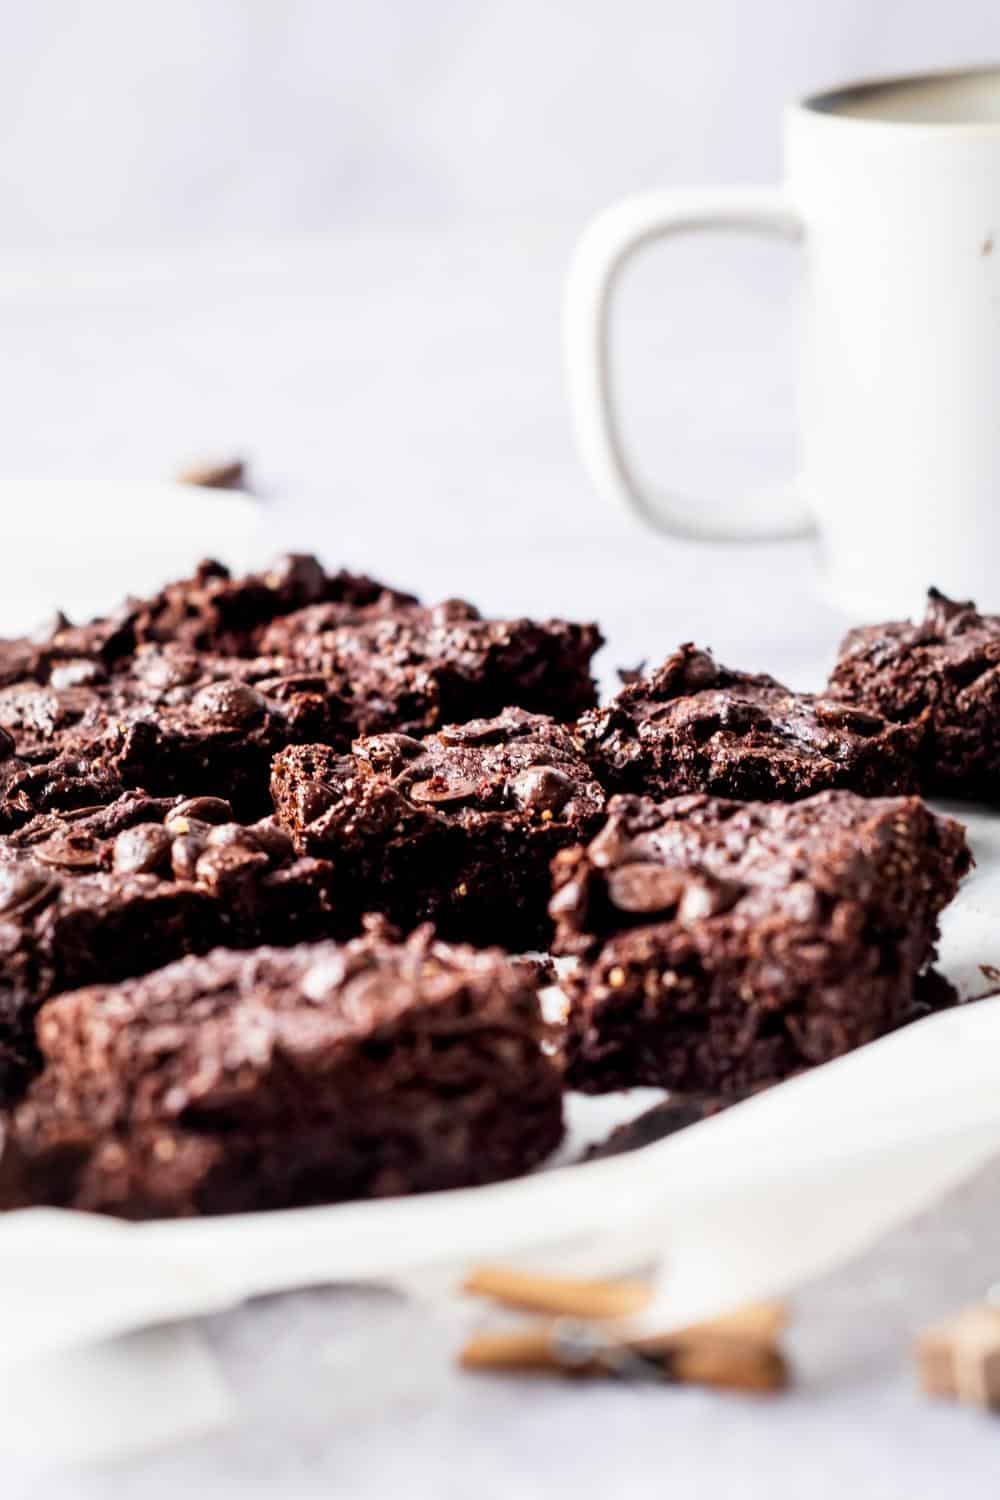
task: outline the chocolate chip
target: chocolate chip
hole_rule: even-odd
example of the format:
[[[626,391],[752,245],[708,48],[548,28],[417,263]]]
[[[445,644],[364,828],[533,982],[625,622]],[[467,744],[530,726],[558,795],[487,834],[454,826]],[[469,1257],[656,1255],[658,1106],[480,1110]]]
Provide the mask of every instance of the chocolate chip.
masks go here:
[[[99,862],[99,852],[93,842],[84,835],[74,835],[70,833],[62,837],[54,836],[33,850],[34,855],[43,864],[57,868],[82,870],[96,868]]]
[[[0,728],[0,760],[8,759],[14,755],[16,747],[15,742],[12,736],[7,730]]]
[[[317,603],[323,600],[327,585],[327,577],[324,569],[316,557],[308,554],[288,554],[280,559],[265,575],[265,583],[272,589],[282,592],[292,592],[301,604]]]
[[[573,782],[562,772],[550,766],[531,766],[521,771],[511,778],[509,785],[517,805],[525,810],[559,812],[570,799],[573,793]]]
[[[203,837],[205,850],[226,850],[237,849],[257,860],[262,854],[278,863],[290,858],[293,852],[292,839],[269,818],[250,826],[231,823],[214,826]]]
[[[217,797],[203,796],[185,799],[172,809],[168,817],[168,822],[181,818],[193,819],[208,824],[224,824],[230,822],[233,817],[232,807],[228,801]]]
[[[500,718],[473,720],[461,725],[449,725],[439,731],[438,738],[446,746],[455,746],[477,744],[498,743],[505,739],[510,731]]]
[[[393,769],[407,762],[411,762],[426,753],[426,746],[418,739],[402,733],[387,733],[365,738],[360,748],[360,752],[371,765],[379,769]]]
[[[196,879],[197,863],[205,848],[204,839],[196,835],[184,834],[173,838],[170,853],[172,870],[176,879],[192,881]]]
[[[291,859],[294,853],[294,844],[289,834],[272,818],[265,818],[247,827],[246,832],[263,851],[277,864]],[[213,841],[209,835],[209,842]]]
[[[121,873],[151,873],[167,865],[171,857],[172,840],[168,832],[160,825],[148,823],[126,829],[116,837],[113,849],[112,860],[114,869]]]
[[[47,874],[35,864],[22,864],[0,865],[0,912],[7,916],[15,914],[24,915],[42,906],[55,889],[55,884]]]
[[[922,626],[922,635],[931,638],[942,638],[955,632],[955,625],[965,617],[975,616],[975,604],[971,601],[960,601],[952,600],[932,586],[928,592],[927,608]]]
[[[736,904],[743,892],[743,887],[736,883],[706,877],[688,881],[678,907],[677,918],[683,924],[693,923],[728,910]]]
[[[622,865],[611,871],[608,877],[608,893],[612,902],[619,910],[635,913],[647,913],[664,911],[676,907],[686,889],[683,875],[656,864],[638,862]]]
[[[195,869],[195,878],[199,883],[212,888],[219,889],[238,880],[251,870],[258,870],[266,866],[266,855],[261,851],[253,849],[247,840],[223,846],[212,846],[205,849],[197,859]]]
[[[818,698],[814,703],[814,710],[817,720],[827,728],[847,730],[864,736],[882,733],[886,726],[885,721],[880,715],[854,705]]]
[[[417,803],[448,804],[463,802],[474,796],[478,789],[479,781],[469,778],[460,778],[447,779],[442,775],[438,774],[428,779],[414,783],[408,790],[408,794],[412,801]]]
[[[244,727],[265,715],[267,705],[263,697],[247,684],[232,681],[209,684],[194,695],[192,706],[195,712],[206,718],[218,720],[226,726]]]

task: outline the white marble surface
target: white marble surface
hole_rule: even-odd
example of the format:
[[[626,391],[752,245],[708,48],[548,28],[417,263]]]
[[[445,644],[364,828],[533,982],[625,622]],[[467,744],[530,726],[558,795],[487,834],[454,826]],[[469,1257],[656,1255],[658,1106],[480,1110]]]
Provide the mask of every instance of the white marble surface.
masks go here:
[[[0,401],[6,417],[2,464],[8,474],[162,478],[194,454],[246,453],[269,504],[274,536],[437,594],[467,592],[488,608],[597,614],[610,635],[604,669],[662,655],[684,637],[710,643],[733,664],[768,668],[802,686],[820,681],[844,621],[822,601],[808,545],[705,549],[648,535],[592,498],[572,453],[562,395],[557,322],[559,282],[572,230],[535,221],[514,231],[337,235],[247,252],[231,244],[172,256],[13,263],[0,268]],[[946,1484],[974,1500],[996,1494],[997,1428],[981,1415],[926,1403],[913,1390],[906,1347],[914,1330],[1000,1276],[999,1174],[994,1170],[858,1264],[803,1293],[792,1339],[801,1379],[790,1396],[768,1404],[695,1392],[582,1389],[458,1377],[449,1363],[457,1332],[450,1314],[378,1294],[334,1290],[276,1299],[209,1321],[205,1331],[240,1402],[238,1426],[164,1454],[77,1470],[0,1465],[3,1500],[156,1500],[167,1495],[405,1497],[423,1500],[564,1495],[839,1496],[908,1500],[939,1495]],[[649,257],[626,294],[622,350],[635,434],[652,471],[712,483],[750,483],[791,464],[791,262],[739,247],[701,256]]]

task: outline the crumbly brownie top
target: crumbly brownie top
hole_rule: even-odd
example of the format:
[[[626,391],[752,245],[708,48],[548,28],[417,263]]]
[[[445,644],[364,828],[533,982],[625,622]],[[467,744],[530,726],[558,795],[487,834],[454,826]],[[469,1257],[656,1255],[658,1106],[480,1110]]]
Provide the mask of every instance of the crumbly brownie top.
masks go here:
[[[224,566],[212,559],[201,562],[192,577],[171,583],[149,599],[130,598],[109,615],[75,626],[60,613],[34,636],[0,643],[0,681],[32,679],[62,687],[86,673],[85,662],[107,670],[142,644],[168,643],[227,656],[257,655],[257,637],[275,618],[320,603],[336,618],[346,623],[378,613],[417,604],[414,596],[396,591],[369,577],[342,571],[329,575],[314,556],[292,554],[279,559],[269,570],[234,578]]]
[[[832,920],[878,922],[887,930],[904,931],[917,915],[931,918],[951,899],[972,861],[960,823],[932,815],[918,797],[869,799],[840,791],[828,791],[796,804],[738,802],[693,795],[657,803],[628,795],[611,799],[607,823],[585,851],[567,851],[556,858],[552,912],[557,921],[557,948],[564,952],[585,951],[603,936],[646,923],[670,920],[693,928],[725,913],[730,923],[751,925],[764,922],[820,927]]]
[[[658,797],[701,791],[746,800],[794,800],[830,788],[847,788],[867,795],[911,791],[916,783],[912,754],[923,728],[890,724],[876,712],[829,698],[793,692],[769,676],[740,673],[717,664],[709,653],[686,643],[650,676],[636,675],[608,705],[584,714],[577,731],[596,769],[610,790],[647,793]]]
[[[377,925],[346,945],[324,943],[243,953],[220,949],[199,958],[187,958],[140,979],[113,986],[92,986],[49,1001],[38,1018],[37,1032],[46,1065],[44,1075],[18,1116],[22,1130],[31,1109],[98,1120],[105,1129],[127,1123],[177,1121],[195,1126],[213,1115],[230,1123],[301,1123],[303,1112],[321,1112],[325,1101],[314,1093],[297,1094],[296,1077],[333,1071],[348,1050],[362,1043],[370,1049],[410,1015],[432,1052],[436,1014],[442,1017],[442,1038],[454,1035],[458,1024],[467,1032],[503,1031],[540,1041],[545,1034],[533,975],[500,952],[447,946],[423,928],[401,943]],[[388,1057],[384,1082],[388,1088],[393,1069]]]
[[[45,1066],[9,1122],[0,1159],[0,1204],[8,1208],[41,1202],[139,1218],[266,1209],[488,1182],[527,1171],[554,1149],[562,1134],[562,1086],[559,1065],[542,1045],[546,1037],[535,972],[501,954],[446,946],[425,927],[403,943],[378,922],[357,940],[237,953],[224,949],[169,965],[139,981],[97,985],[60,996],[42,1010],[37,1029]]]
[[[267,809],[267,776],[270,757],[288,744],[321,742],[345,751],[357,734],[396,730],[423,733],[450,721],[476,718],[515,702],[568,720],[595,700],[589,662],[601,639],[596,627],[563,622],[483,621],[471,605],[453,601],[431,609],[366,577],[345,573],[328,575],[313,557],[289,557],[268,572],[235,579],[216,563],[203,563],[194,578],[170,585],[151,600],[129,600],[116,615],[76,628],[60,617],[35,640],[0,643],[0,831],[47,807],[87,805],[134,786],[158,795],[186,792],[230,797],[240,817],[257,817]],[[8,733],[14,738],[17,762],[2,766]]]
[[[293,667],[348,680],[359,734],[394,727],[413,733],[428,732],[449,722],[497,714],[510,703],[568,720],[596,701],[588,664],[603,640],[596,625],[560,621],[484,620],[473,606],[460,599],[438,605],[384,613],[347,626],[323,604],[277,620],[260,637],[260,651]]]
[[[316,938],[329,929],[334,874],[326,861],[297,857],[289,837],[269,817],[249,826],[235,822],[229,804],[216,798],[153,798],[131,791],[102,807],[36,814],[0,843],[0,1100],[20,1087],[33,1065],[30,1022],[40,1002],[58,991],[101,978],[120,979],[224,942],[241,948],[269,940]]]
[[[942,790],[995,798],[1000,788],[1000,616],[981,615],[972,603],[955,601],[931,588],[924,620],[891,622],[854,629],[845,637],[828,689],[836,699],[882,713],[895,720],[927,726],[918,755],[922,784],[928,790]]]
[[[543,828],[556,824],[586,831],[603,810],[605,797],[584,760],[571,729],[544,716],[511,707],[494,718],[453,725],[420,740],[395,732],[358,739],[350,756],[339,756],[322,746],[293,747],[276,758],[271,789],[280,822],[289,830],[305,838],[306,846],[329,837],[334,824],[348,837],[359,828],[359,808],[383,802],[386,811],[377,823],[390,827],[400,822],[445,822],[469,830],[489,821],[514,819]]]

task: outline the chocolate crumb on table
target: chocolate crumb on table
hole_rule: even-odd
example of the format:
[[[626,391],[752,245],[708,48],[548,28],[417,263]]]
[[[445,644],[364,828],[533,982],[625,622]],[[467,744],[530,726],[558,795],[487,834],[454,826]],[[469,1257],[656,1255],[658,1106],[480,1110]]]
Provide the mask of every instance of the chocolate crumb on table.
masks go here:
[[[624,687],[609,704],[583,714],[576,729],[587,754],[608,790],[664,797],[699,791],[744,800],[795,800],[826,789],[843,788],[866,795],[901,794],[916,789],[914,757],[924,726],[891,724],[874,711],[810,694],[792,692],[769,676],[745,674],[718,665],[709,653],[686,643],[651,674],[630,673]]]
[[[647,1083],[681,1091],[729,1092],[780,1079],[877,1037],[912,1017],[918,980],[934,959],[938,917],[972,862],[962,827],[951,819],[935,817],[917,797],[873,799],[833,790],[794,804],[742,803],[696,795],[661,802],[626,795],[612,799],[606,824],[586,848],[562,852],[554,863],[555,952],[579,955],[580,965],[562,981],[569,999],[566,1052],[570,1085],[593,1092]]]
[[[92,982],[117,980],[146,972],[190,952],[203,952],[219,944],[241,947],[325,937],[332,922],[333,870],[325,861],[297,857],[288,836],[269,818],[247,826],[234,822],[230,804],[212,797],[155,799],[130,791],[102,808],[38,815],[0,843],[0,1104],[8,1103],[38,1066],[32,1022],[40,1003],[55,993]]]
[[[300,853],[329,858],[336,868],[342,915],[380,909],[406,931],[423,920],[433,920],[442,936],[479,945],[496,942],[514,951],[547,946],[552,931],[548,913],[551,859],[559,851],[587,839],[598,827],[606,800],[579,750],[571,729],[549,718],[512,707],[496,717],[447,727],[422,739],[392,733],[360,738],[349,757],[321,745],[290,748],[275,758],[271,789],[279,823],[291,834]]]
[[[918,774],[923,791],[995,802],[1000,800],[1000,616],[980,614],[972,603],[954,601],[932,588],[922,622],[899,621],[860,627],[847,633],[829,683],[829,693],[840,701],[876,712],[905,725],[925,728],[918,745]]]
[[[13,1116],[0,1162],[0,1203],[43,1203],[140,1218],[277,1208],[478,1184],[517,1175],[536,1165],[557,1146],[562,1134],[562,1088],[558,1067],[542,1047],[544,1032],[535,982],[500,953],[443,945],[425,927],[401,944],[379,924],[348,945],[326,943],[184,959],[142,979],[66,993],[44,1007],[37,1024],[44,1069]]]

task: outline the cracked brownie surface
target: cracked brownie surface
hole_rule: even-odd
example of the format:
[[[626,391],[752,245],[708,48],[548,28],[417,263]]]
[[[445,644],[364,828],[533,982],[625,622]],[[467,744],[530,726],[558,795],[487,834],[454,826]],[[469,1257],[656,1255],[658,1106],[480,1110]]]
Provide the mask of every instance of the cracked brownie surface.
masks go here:
[[[234,822],[229,804],[216,798],[156,799],[131,791],[102,808],[37,816],[0,843],[0,1103],[14,1095],[37,1065],[32,1028],[37,1008],[48,996],[86,983],[138,975],[190,952],[202,952],[217,945],[246,946],[324,936],[329,928],[333,872],[324,861],[297,857],[288,836],[269,818],[248,826]]]
[[[1000,616],[981,615],[971,602],[954,601],[932,588],[922,622],[893,622],[856,628],[845,637],[829,685],[830,694],[840,701],[874,711],[907,725],[919,725],[924,731],[918,743],[918,767],[922,790],[996,802],[1000,799]]]
[[[699,791],[742,800],[795,800],[827,789],[844,788],[866,795],[906,792],[916,789],[914,754],[923,731],[923,724],[892,724],[876,711],[826,697],[792,692],[768,676],[739,673],[717,664],[709,653],[687,643],[650,675],[636,675],[608,705],[589,711],[578,721],[577,732],[598,775],[610,791],[642,793],[660,798]]]
[[[564,983],[570,998],[567,1051],[570,1083],[591,1091],[646,1083],[709,1093],[753,1086],[827,1060],[892,1029],[914,1013],[916,981],[933,960],[939,911],[951,900],[972,860],[960,824],[932,814],[919,798],[868,799],[832,790],[794,804],[748,804],[696,795],[661,802],[627,796],[612,798],[606,823],[587,847],[560,853],[554,864],[555,951],[579,956],[579,966]]]
[[[542,1047],[545,1032],[532,971],[497,952],[447,946],[423,928],[403,944],[378,925],[347,945],[328,943],[184,959],[140,980],[81,989],[49,1002],[38,1019],[38,1038],[46,1065],[12,1119],[0,1163],[0,1200],[7,1206],[43,1202],[140,1218],[273,1208],[478,1184],[522,1173],[555,1149],[563,1130],[559,1068]]]
[[[35,640],[0,644],[0,727],[13,737],[17,763],[0,769],[0,831],[47,807],[83,806],[132,787],[154,794],[223,795],[241,818],[259,817],[267,811],[270,758],[287,745],[321,741],[346,751],[356,735],[397,729],[418,734],[519,703],[569,719],[595,700],[589,661],[602,640],[595,626],[563,622],[482,620],[474,608],[458,600],[431,609],[364,576],[327,573],[313,557],[289,557],[269,572],[234,580],[218,563],[203,563],[193,579],[170,585],[151,601],[129,600],[116,615],[76,628],[60,617]]]
[[[359,739],[348,757],[320,745],[286,749],[274,762],[272,790],[278,820],[293,837],[300,853],[329,857],[336,869],[343,916],[370,908],[384,911],[404,930],[431,919],[444,936],[480,944],[498,942],[515,951],[545,945],[552,933],[547,913],[550,861],[557,851],[587,838],[599,822],[606,801],[569,727],[519,709],[509,709],[494,718],[450,726],[423,739],[392,733]]]

